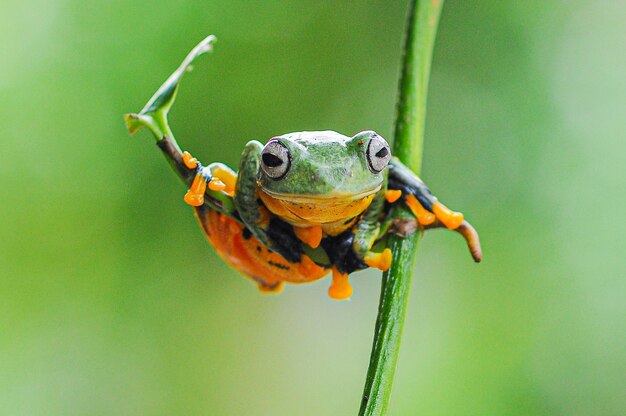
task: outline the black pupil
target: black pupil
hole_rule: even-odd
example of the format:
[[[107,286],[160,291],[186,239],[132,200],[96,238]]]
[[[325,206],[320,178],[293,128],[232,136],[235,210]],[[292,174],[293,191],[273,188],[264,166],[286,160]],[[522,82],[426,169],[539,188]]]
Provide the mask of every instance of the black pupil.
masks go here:
[[[385,147],[383,147],[374,155],[379,158],[383,158],[387,156],[389,152],[387,148]]]
[[[264,153],[262,156],[262,160],[265,165],[269,167],[277,167],[283,164],[283,162],[280,158],[273,154],[269,153]]]

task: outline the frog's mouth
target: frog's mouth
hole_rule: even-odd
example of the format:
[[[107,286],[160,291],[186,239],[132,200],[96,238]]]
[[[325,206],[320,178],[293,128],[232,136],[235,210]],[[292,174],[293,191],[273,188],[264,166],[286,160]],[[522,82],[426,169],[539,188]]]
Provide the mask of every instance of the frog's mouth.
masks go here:
[[[259,191],[259,197],[270,211],[284,220],[294,225],[301,226],[306,226],[318,224],[329,224],[353,219],[368,208],[376,194],[381,188],[380,184],[376,188],[356,194],[347,194],[332,193],[321,195],[305,195],[281,194],[265,190]]]
[[[304,203],[325,203],[330,200],[343,201],[351,201],[360,200],[378,192],[381,189],[381,185],[376,186],[378,187],[356,194],[345,194],[336,192],[332,192],[324,194],[315,195],[311,194],[291,194],[279,193],[263,189],[262,191],[271,197],[280,201]]]

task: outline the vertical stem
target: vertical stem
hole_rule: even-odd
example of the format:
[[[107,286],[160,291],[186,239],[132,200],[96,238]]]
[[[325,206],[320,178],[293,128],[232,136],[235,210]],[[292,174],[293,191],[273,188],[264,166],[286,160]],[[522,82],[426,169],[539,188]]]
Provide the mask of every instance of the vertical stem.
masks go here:
[[[383,275],[380,300],[372,350],[359,415],[385,415],[388,407],[399,349],[418,242],[419,232],[406,237],[390,236],[389,242],[393,255],[392,267]],[[399,88],[394,140],[394,152],[404,164],[418,174],[421,166],[428,84],[434,43],[443,0],[411,0],[404,49],[404,56]],[[409,215],[406,211],[398,210],[396,217],[402,217]]]
[[[420,170],[424,137],[428,85],[434,45],[440,15],[444,0],[411,0],[405,41],[403,67],[399,85],[399,94],[398,98],[394,140],[394,151],[396,155],[405,165],[418,174]]]

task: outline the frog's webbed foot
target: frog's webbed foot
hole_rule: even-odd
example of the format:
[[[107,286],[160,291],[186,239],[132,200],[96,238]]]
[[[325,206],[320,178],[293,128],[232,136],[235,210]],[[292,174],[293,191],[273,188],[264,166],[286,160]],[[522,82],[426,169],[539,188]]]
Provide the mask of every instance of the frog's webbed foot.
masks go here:
[[[482,254],[478,234],[469,222],[465,221],[462,213],[452,211],[443,204],[433,195],[425,184],[411,171],[394,157],[390,163],[389,180],[389,187],[393,190],[387,191],[386,198],[389,203],[393,203],[401,197],[414,215],[421,228],[426,229],[443,227],[458,232],[465,238],[472,256],[477,263],[482,260]]]
[[[459,212],[454,212],[438,201],[432,203],[432,212],[428,211],[413,194],[406,195],[407,204],[422,226],[428,226],[437,220],[447,228],[451,230],[455,230],[460,227],[464,220],[464,215]]]
[[[207,188],[212,191],[222,191],[232,197],[235,189],[236,175],[231,169],[220,163],[214,163],[204,168],[201,163],[194,157],[190,153],[185,151],[183,154],[183,162],[188,169],[195,170],[196,174],[192,183],[183,200],[191,206],[200,206],[204,204],[204,198]]]
[[[337,300],[345,300],[350,298],[353,291],[352,287],[349,282],[349,274],[340,272],[336,267],[333,267],[332,272],[332,281],[331,285],[328,290],[328,294],[330,298]]]
[[[462,213],[452,211],[438,201],[432,204],[433,212],[428,211],[413,194],[407,194],[405,200],[407,205],[416,218],[420,226],[425,230],[439,228],[446,228],[457,232],[463,236],[466,242],[471,255],[475,262],[480,262],[482,259],[482,251],[478,234],[471,224],[465,220]]]
[[[464,215],[459,212],[454,212],[441,203],[436,201],[431,204],[431,211],[425,208],[419,200],[414,194],[410,193],[405,196],[406,204],[415,216],[420,224],[425,227],[433,223],[437,220],[447,228],[451,230],[455,230],[460,227],[464,220]],[[391,204],[400,198],[402,191],[400,190],[388,190],[386,198]],[[393,196],[393,198],[388,197],[391,192]],[[401,194],[394,194],[397,192]]]

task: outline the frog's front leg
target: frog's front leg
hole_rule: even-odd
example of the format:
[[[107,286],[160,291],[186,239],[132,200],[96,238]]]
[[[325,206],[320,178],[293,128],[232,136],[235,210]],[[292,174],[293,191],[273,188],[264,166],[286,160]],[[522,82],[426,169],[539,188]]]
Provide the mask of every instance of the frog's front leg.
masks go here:
[[[384,186],[374,198],[366,211],[355,226],[336,237],[325,239],[322,244],[329,255],[334,266],[332,272],[332,282],[327,294],[333,299],[342,300],[349,298],[353,292],[349,282],[349,273],[368,267],[373,267],[383,271],[388,270],[391,264],[392,254],[390,249],[386,248],[380,253],[372,252],[371,250],[380,233],[380,218],[384,206],[386,190]]]
[[[357,256],[363,260],[369,267],[373,267],[382,271],[387,271],[391,265],[391,249],[385,248],[382,252],[378,253],[371,251],[373,246],[380,234],[380,218],[384,208],[385,198],[389,191],[383,186],[376,196],[355,228],[354,235],[354,239],[352,243],[352,247]]]
[[[301,261],[303,250],[302,244],[296,235],[292,226],[272,215],[259,198],[257,181],[263,145],[254,140],[247,143],[243,151],[235,187],[234,202],[241,220],[258,240],[271,250],[279,254],[290,262],[296,263]]]
[[[376,268],[382,271],[388,270],[391,265],[392,255],[390,248],[386,248],[381,252],[372,252],[371,250],[380,233],[380,218],[384,208],[385,199],[388,192],[384,185],[376,196],[355,228],[354,232],[353,249],[357,256],[362,259],[367,266]]]
[[[263,146],[260,142],[254,140],[247,143],[244,149],[241,157],[237,180],[235,186],[235,191],[234,202],[242,221],[257,239],[267,246],[269,246],[270,242],[267,230],[269,226],[270,215],[266,208],[260,202],[257,195],[257,178],[259,170],[261,153]]]

